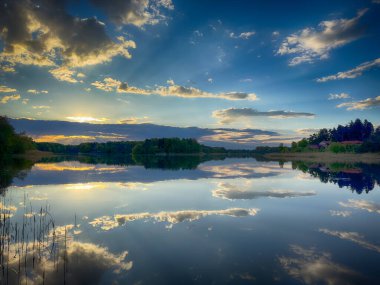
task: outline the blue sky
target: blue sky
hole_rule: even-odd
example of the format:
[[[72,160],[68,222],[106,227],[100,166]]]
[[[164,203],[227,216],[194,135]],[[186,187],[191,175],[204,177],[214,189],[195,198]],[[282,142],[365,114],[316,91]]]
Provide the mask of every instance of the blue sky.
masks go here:
[[[133,124],[148,123],[178,127],[223,128],[247,128],[275,131],[281,134],[297,136],[309,129],[335,126],[357,118],[368,119],[376,125],[380,124],[379,108],[380,104],[380,27],[377,23],[380,12],[380,1],[190,1],[167,0],[63,1],[32,0],[10,1],[1,0],[0,5],[0,113],[8,117],[110,124]]]

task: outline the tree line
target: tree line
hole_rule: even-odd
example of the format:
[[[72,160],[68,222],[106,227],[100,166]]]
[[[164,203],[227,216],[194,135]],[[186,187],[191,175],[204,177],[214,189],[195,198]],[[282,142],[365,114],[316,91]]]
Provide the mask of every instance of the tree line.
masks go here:
[[[354,120],[345,125],[339,125],[335,128],[330,129],[324,128],[306,138],[304,138],[297,142],[292,142],[290,149],[280,144],[280,152],[285,152],[289,151],[294,152],[300,152],[318,149],[320,151],[324,151],[328,150],[335,153],[346,152],[364,153],[367,152],[380,152],[380,125],[376,129],[372,123],[366,120],[362,121],[359,119]]]
[[[15,154],[22,154],[29,150],[34,149],[35,147],[33,140],[29,137],[22,133],[21,134],[17,134],[14,129],[9,123],[6,117],[0,116],[0,158],[10,155]]]

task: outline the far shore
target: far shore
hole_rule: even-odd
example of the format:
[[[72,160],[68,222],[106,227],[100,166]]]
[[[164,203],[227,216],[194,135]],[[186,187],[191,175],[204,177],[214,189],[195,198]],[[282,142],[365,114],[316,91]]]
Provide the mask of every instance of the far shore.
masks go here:
[[[321,152],[302,152],[300,153],[273,153],[265,154],[264,157],[268,159],[280,160],[295,161],[304,161],[326,163],[340,162],[355,163],[371,163],[375,164],[380,163],[380,153],[343,153]]]
[[[32,161],[32,162],[36,162],[42,159],[42,158],[46,158],[58,156],[58,155],[51,152],[42,151],[36,150],[30,150],[23,154],[16,154],[12,156],[15,158],[20,158]]]

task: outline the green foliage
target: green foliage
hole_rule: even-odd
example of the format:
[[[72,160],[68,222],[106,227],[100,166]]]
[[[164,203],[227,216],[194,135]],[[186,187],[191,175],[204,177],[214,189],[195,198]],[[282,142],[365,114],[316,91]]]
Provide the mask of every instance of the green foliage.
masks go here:
[[[357,151],[360,146],[356,145],[346,145],[339,143],[333,143],[329,146],[329,150],[334,153],[345,153],[350,152],[352,153],[357,152]]]
[[[298,142],[297,146],[300,148],[304,148],[308,146],[308,141],[306,139],[302,139],[302,140]]]
[[[203,147],[194,139],[167,138],[158,138],[156,139],[147,139],[143,142],[136,144],[132,150],[132,155],[142,155],[163,154],[187,154],[200,153]],[[209,150],[211,149],[205,148]]]
[[[34,144],[32,139],[28,137],[24,134],[16,134],[13,127],[9,123],[6,117],[0,116],[0,156],[4,156],[14,154],[20,154],[24,153],[28,150],[34,149]]]

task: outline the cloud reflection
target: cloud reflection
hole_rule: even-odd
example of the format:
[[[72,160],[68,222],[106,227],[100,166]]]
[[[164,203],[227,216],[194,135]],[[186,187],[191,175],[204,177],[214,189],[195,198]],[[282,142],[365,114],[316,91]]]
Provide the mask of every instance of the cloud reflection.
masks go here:
[[[328,235],[334,236],[339,238],[345,240],[351,241],[367,249],[375,251],[379,253],[380,253],[380,245],[376,245],[369,242],[365,240],[364,236],[363,236],[357,232],[334,231],[333,230],[325,229],[324,229],[319,229],[319,231]]]
[[[305,283],[306,284],[322,284],[335,285],[360,284],[362,277],[356,272],[344,266],[334,262],[331,259],[331,254],[324,252],[318,252],[313,248],[307,249],[297,245],[291,245],[291,250],[297,257],[280,257],[279,261],[284,270],[292,277]]]
[[[279,189],[269,190],[265,190],[255,189],[251,182],[240,185],[236,185],[229,183],[219,183],[216,189],[212,191],[212,196],[219,198],[231,200],[244,199],[255,199],[263,197],[282,198],[287,198],[307,196],[312,196],[317,194],[313,191],[306,191],[304,192],[288,190]]]
[[[5,257],[9,262],[9,269],[8,284],[45,284],[49,285],[58,284],[63,284],[64,273],[62,271],[65,266],[67,271],[65,278],[67,284],[77,285],[84,284],[99,284],[103,280],[106,273],[112,272],[112,279],[117,280],[119,275],[128,271],[132,268],[132,261],[125,261],[128,254],[127,251],[117,254],[111,253],[107,248],[91,243],[73,241],[68,244],[66,251],[60,250],[55,260],[48,259],[44,256],[42,262],[35,262],[35,257],[32,250],[33,244],[31,243],[23,246],[30,248],[27,255],[23,257],[23,267],[26,263],[26,268],[28,275],[18,275],[19,259],[6,254]]]
[[[339,203],[341,206],[351,208],[365,210],[369,212],[374,212],[380,214],[380,204],[378,204],[374,202],[365,200],[361,200],[349,199],[348,202],[339,202]]]
[[[207,216],[215,215],[219,215],[235,217],[255,216],[259,211],[261,209],[254,208],[250,209],[238,208],[231,208],[223,210],[187,210],[167,212],[163,211],[158,213],[151,213],[147,212],[130,214],[117,214],[112,217],[110,216],[103,216],[95,219],[89,223],[93,226],[101,229],[107,231],[112,229],[123,225],[129,222],[137,220],[143,220],[152,219],[158,222],[166,222],[172,225],[175,224],[187,221],[190,222],[200,219]]]

